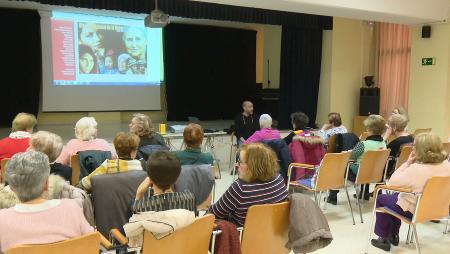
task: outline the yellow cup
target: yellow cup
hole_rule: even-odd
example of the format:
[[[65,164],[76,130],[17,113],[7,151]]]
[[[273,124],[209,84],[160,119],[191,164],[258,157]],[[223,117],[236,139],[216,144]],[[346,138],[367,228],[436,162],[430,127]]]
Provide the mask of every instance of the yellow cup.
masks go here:
[[[160,124],[159,126],[159,130],[160,134],[166,134],[166,124]]]

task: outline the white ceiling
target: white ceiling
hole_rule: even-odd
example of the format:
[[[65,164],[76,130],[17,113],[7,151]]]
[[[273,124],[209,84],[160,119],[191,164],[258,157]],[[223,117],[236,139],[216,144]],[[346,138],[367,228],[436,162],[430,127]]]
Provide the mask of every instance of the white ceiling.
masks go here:
[[[312,14],[350,18],[355,19],[407,24],[420,24],[446,21],[448,17],[450,4],[450,0],[193,0],[200,2],[205,2],[266,9]]]

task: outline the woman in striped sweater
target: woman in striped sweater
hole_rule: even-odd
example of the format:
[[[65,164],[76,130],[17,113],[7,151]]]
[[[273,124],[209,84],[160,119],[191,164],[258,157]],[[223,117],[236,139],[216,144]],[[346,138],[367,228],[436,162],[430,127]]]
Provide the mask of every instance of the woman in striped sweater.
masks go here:
[[[285,201],[288,195],[287,189],[282,176],[279,173],[279,167],[276,154],[270,148],[263,144],[259,143],[244,145],[241,150],[240,154],[239,169],[239,179],[235,181],[218,201],[210,208],[209,212],[213,213],[217,218],[228,220],[234,223],[238,226],[243,226],[249,207],[253,205],[264,204],[277,203]]]

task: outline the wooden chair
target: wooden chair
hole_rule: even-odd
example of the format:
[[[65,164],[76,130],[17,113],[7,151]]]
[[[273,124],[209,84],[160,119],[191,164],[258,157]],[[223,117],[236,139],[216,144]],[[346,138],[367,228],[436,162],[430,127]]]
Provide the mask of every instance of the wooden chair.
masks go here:
[[[388,208],[382,207],[376,208],[376,203],[375,201],[372,218],[372,225],[369,234],[369,244],[375,221],[374,219],[376,213],[386,213],[399,219],[403,222],[408,224],[412,227],[416,245],[417,251],[420,254],[421,250],[417,233],[416,226],[419,223],[427,222],[434,219],[440,219],[448,216],[450,203],[450,177],[432,177],[426,184],[422,193],[414,193],[409,190],[402,188],[382,185],[377,187],[375,193],[376,193],[375,198],[377,198],[378,190],[386,190],[403,193],[408,193],[416,196],[417,200],[414,214],[412,220],[396,213]],[[409,242],[409,233],[408,231],[407,242]],[[368,245],[366,252],[368,252]]]
[[[289,213],[290,206],[288,201],[284,203],[257,205],[251,206],[248,210],[247,216],[245,221],[241,245],[242,254],[252,254],[256,253],[261,254],[277,254],[290,253],[290,250],[286,249],[285,245],[288,239]]]
[[[359,165],[359,168],[357,173],[356,180],[354,183],[355,191],[357,190],[357,185],[361,185],[382,182],[386,178],[387,164],[390,152],[390,149],[384,149],[386,150],[367,151],[363,154],[363,158]],[[358,196],[357,192],[357,202],[359,210],[360,215],[361,223],[363,223],[363,219],[359,197],[362,196],[362,192],[365,190],[362,187]]]
[[[80,166],[77,153],[73,155],[71,155],[70,160],[72,171],[71,185],[72,184],[74,186],[78,185],[80,176]]]
[[[214,219],[214,215],[210,214],[196,219],[193,224],[178,230],[171,234],[159,240],[154,237],[153,234],[147,231],[144,232],[143,249],[142,254],[160,254],[172,253],[195,254],[207,254],[208,252],[209,244],[213,229]]]
[[[450,142],[444,142],[443,145],[444,148],[447,152],[448,153],[450,154]]]
[[[332,153],[336,152],[335,149],[337,140],[335,139],[337,139],[337,135],[334,135],[330,136],[330,137],[328,141],[327,152],[328,153]]]
[[[0,184],[5,182],[6,165],[10,159],[9,158],[5,158],[1,160],[0,165]]]
[[[410,155],[412,151],[413,147],[411,146],[403,146],[401,149],[400,155],[399,156],[396,160],[395,169],[396,170],[404,163],[406,162]]]
[[[229,154],[229,166],[230,170],[233,164],[234,165],[235,156],[233,159],[233,155],[235,155],[237,148],[238,150],[237,140],[235,134],[235,132],[232,132],[231,135],[230,156]]]
[[[431,132],[432,130],[432,128],[424,128],[422,129],[416,129],[413,134],[413,136],[417,136],[418,134]]]
[[[21,245],[14,247],[10,249],[5,253],[10,254],[62,254],[60,253],[69,254],[98,254],[100,249],[101,235],[97,232],[93,233],[82,236],[72,239],[55,243],[48,244],[32,245]]]
[[[288,187],[288,191],[290,186],[303,188],[309,191],[314,192],[314,195],[316,202],[320,206],[322,194],[322,191],[327,191],[333,189],[345,189],[347,195],[347,199],[350,209],[353,221],[353,225],[355,225],[355,221],[351,204],[346,184],[346,174],[350,157],[352,152],[343,152],[341,153],[327,153],[323,159],[322,163],[318,171],[317,176],[313,185],[312,182],[315,179],[305,179],[298,181],[289,182]],[[289,177],[292,168],[290,165],[288,172]],[[319,192],[319,199],[317,199],[317,192]]]

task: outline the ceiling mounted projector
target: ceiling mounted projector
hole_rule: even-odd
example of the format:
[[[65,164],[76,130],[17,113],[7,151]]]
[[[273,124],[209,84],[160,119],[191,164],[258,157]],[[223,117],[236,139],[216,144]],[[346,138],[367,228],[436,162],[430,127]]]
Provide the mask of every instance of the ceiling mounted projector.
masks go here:
[[[155,0],[155,10],[151,11],[150,15],[146,16],[144,22],[145,22],[145,26],[151,28],[160,28],[164,27],[168,24],[170,23],[169,16],[169,15],[158,9],[158,0]]]

